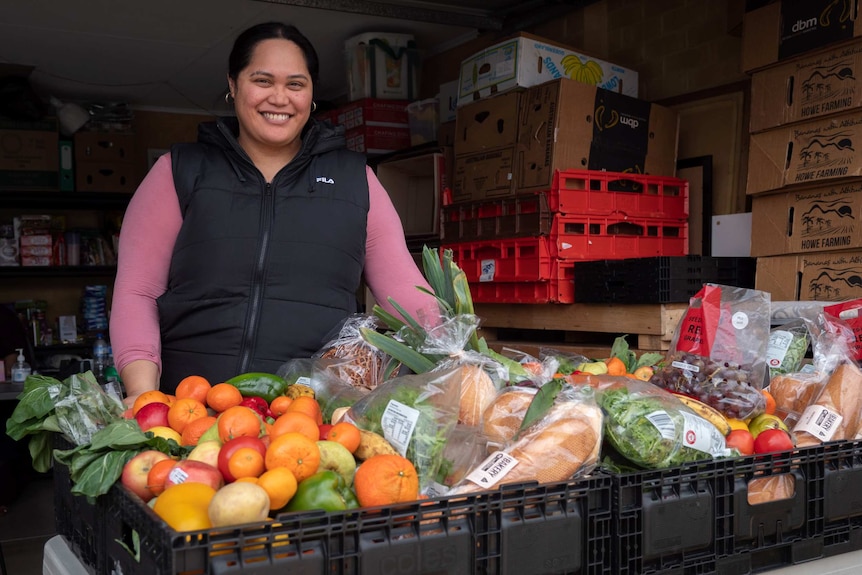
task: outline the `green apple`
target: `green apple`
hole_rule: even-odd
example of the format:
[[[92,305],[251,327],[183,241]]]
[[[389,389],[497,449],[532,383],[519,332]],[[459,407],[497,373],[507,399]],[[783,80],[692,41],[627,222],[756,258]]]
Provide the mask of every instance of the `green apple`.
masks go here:
[[[317,443],[320,453],[320,462],[317,471],[330,470],[336,472],[344,478],[345,484],[349,486],[353,484],[353,480],[356,468],[356,461],[352,453],[344,446],[337,442],[329,440],[319,440]]]

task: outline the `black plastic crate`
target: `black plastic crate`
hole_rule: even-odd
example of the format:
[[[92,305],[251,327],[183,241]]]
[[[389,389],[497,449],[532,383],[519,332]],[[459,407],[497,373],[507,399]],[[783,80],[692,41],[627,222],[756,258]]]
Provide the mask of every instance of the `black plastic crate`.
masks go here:
[[[507,486],[491,492],[455,498],[441,498],[399,506],[335,513],[318,512],[281,514],[275,521],[258,526],[179,533],[170,529],[154,512],[116,485],[107,496],[105,563],[106,573],[169,575],[200,573],[309,574],[447,573],[524,575],[546,573],[576,573],[594,575],[611,575],[611,480],[606,475],[591,478],[544,485],[526,484]]]
[[[104,508],[102,498],[98,498],[91,503],[86,497],[71,494],[72,482],[69,467],[55,462],[52,473],[54,482],[54,507],[56,532],[64,538],[70,548],[81,561],[90,573],[99,574],[104,572],[104,557],[105,523],[103,519]],[[57,434],[55,449],[69,449],[73,445]]]
[[[715,283],[753,289],[755,276],[755,258],[735,257],[689,256],[668,256],[575,262],[575,301],[579,303],[685,303],[702,288],[704,283]]]

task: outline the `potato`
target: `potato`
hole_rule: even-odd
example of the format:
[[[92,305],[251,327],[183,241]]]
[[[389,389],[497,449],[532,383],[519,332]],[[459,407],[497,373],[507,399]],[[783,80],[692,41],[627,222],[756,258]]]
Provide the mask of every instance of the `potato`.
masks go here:
[[[209,504],[208,513],[211,522],[214,527],[221,527],[253,522],[259,522],[267,519],[270,505],[269,496],[263,488],[256,484],[248,482],[235,482],[226,485],[217,491]]]
[[[376,433],[360,429],[361,440],[359,446],[353,454],[356,459],[365,460],[375,455],[382,454],[399,454],[384,437]]]

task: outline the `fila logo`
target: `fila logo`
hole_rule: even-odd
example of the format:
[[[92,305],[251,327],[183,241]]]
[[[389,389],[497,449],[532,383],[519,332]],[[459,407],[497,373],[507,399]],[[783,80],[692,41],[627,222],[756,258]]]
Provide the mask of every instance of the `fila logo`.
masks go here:
[[[333,184],[335,183],[333,179],[331,178],[321,177],[317,177],[315,182],[329,184]]]

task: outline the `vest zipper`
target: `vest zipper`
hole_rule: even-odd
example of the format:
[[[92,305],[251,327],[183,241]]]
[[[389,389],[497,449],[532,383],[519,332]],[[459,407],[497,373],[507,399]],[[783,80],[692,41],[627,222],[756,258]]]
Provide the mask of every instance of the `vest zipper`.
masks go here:
[[[265,183],[264,198],[261,214],[261,226],[262,232],[258,257],[253,279],[251,298],[246,320],[245,338],[242,349],[238,374],[249,372],[250,361],[253,355],[263,290],[264,286],[265,264],[274,216],[272,183]]]

